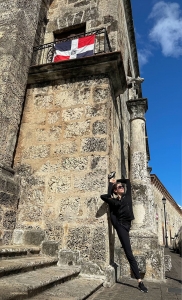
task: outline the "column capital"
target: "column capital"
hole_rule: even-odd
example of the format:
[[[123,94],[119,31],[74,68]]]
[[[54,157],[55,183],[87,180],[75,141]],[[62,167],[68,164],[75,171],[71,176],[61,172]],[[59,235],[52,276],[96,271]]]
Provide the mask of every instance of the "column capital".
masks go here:
[[[144,116],[148,108],[148,103],[147,98],[139,98],[137,99],[132,99],[127,101],[127,107],[130,114],[131,118],[130,120],[139,119],[143,119],[145,122],[145,118]]]

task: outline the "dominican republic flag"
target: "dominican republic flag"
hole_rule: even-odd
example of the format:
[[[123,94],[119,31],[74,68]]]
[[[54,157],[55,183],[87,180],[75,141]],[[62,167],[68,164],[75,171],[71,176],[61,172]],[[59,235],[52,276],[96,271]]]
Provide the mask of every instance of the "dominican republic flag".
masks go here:
[[[94,47],[95,39],[95,35],[91,35],[89,36],[83,37],[76,39],[63,42],[56,43],[54,47],[55,51],[53,59],[53,62],[55,62],[72,59],[77,58],[85,57],[88,56],[92,56],[94,53]]]

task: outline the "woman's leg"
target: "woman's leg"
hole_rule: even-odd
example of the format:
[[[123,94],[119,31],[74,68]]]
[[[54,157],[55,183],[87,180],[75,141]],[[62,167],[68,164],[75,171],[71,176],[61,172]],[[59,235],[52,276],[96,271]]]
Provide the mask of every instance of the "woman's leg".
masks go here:
[[[122,245],[127,258],[130,264],[130,266],[132,270],[134,275],[137,280],[140,279],[140,275],[137,263],[134,256],[133,255],[130,242],[129,236],[129,232],[124,226],[124,225],[118,223],[116,230],[119,238]]]

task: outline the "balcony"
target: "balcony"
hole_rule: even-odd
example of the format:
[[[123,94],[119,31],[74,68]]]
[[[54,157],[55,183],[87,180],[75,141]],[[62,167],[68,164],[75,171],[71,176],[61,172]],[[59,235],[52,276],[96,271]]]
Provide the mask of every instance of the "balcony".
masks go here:
[[[32,62],[31,66],[29,70],[28,83],[29,84],[43,83],[56,80],[70,80],[73,78],[86,78],[89,76],[96,76],[101,74],[109,77],[115,94],[117,96],[121,94],[127,89],[126,77],[122,57],[120,51],[112,51],[106,29],[102,28],[85,34],[86,35],[77,35],[70,38],[72,39],[60,39],[62,40],[38,46],[34,48],[33,53]],[[80,58],[63,60],[62,61],[54,62],[56,44],[61,42],[71,41],[83,37],[91,35],[95,35],[94,51],[92,55]]]
[[[49,43],[35,47],[34,47],[33,51],[33,55],[32,59],[31,66],[41,65],[44,64],[51,63],[55,60],[53,60],[55,52],[56,44],[63,42],[74,40],[83,37],[88,37],[92,35],[95,35],[94,55],[99,55],[97,54],[112,52],[107,32],[105,28],[104,28],[97,30],[93,31],[83,34],[73,36],[70,38],[61,39],[54,42]]]

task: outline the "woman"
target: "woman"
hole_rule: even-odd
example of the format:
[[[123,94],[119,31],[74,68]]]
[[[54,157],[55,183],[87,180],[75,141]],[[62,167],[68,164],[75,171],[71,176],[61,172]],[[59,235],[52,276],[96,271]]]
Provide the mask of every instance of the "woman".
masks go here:
[[[140,291],[147,293],[148,291],[141,280],[137,263],[133,255],[130,242],[129,235],[129,231],[131,226],[131,222],[134,218],[132,206],[131,185],[129,179],[121,179],[117,180],[113,177],[115,177],[115,172],[112,172],[108,177],[109,181],[108,194],[100,195],[102,200],[109,204],[111,220],[113,226],[116,230],[120,241],[122,245],[127,258],[129,262],[134,275],[138,282],[138,287]],[[126,184],[126,189],[127,187],[126,193],[123,184]],[[113,196],[113,192],[117,196],[115,199]]]

